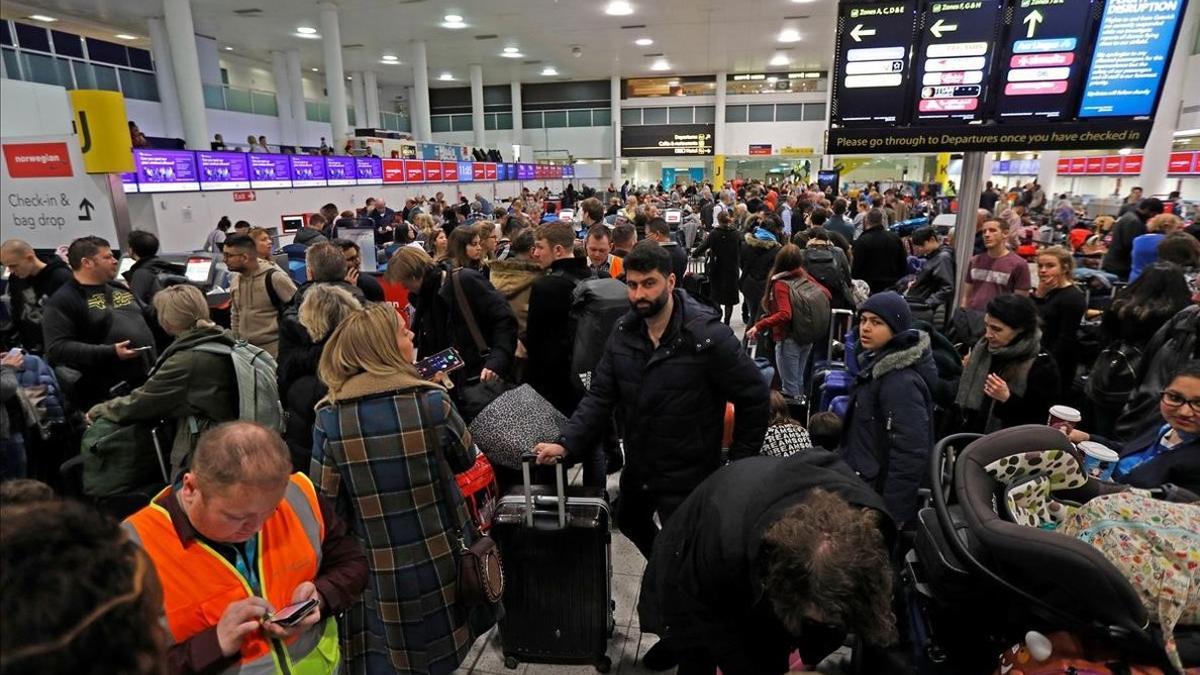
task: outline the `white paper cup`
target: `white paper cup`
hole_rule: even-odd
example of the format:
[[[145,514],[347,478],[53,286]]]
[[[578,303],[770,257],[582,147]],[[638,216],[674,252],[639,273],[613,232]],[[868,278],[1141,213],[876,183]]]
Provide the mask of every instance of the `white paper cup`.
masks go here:
[[[1119,459],[1119,454],[1101,443],[1091,441],[1084,441],[1077,445],[1083,456],[1083,471],[1090,477],[1106,481],[1110,480]]]
[[[1047,425],[1053,428],[1056,428],[1069,435],[1071,431],[1075,430],[1076,426],[1082,419],[1081,413],[1077,410],[1068,406],[1062,405],[1055,405],[1050,408]]]

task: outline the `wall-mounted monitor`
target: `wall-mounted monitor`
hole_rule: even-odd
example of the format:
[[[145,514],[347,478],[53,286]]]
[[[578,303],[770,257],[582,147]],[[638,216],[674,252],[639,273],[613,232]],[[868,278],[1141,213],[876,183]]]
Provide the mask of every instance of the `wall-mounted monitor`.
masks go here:
[[[235,152],[219,152],[201,151],[196,153],[199,170],[200,186],[202,190],[236,190],[247,189],[251,187],[247,157],[247,153]]]
[[[247,153],[250,177],[250,186],[257,189],[288,188],[292,187],[289,155],[257,153]]]
[[[294,187],[327,186],[325,157],[313,155],[289,155],[291,162],[291,179]]]
[[[326,156],[326,178],[328,186],[344,186],[357,184],[357,175],[354,156]]]
[[[384,183],[384,177],[381,159],[376,157],[354,157],[358,185],[377,185]]]
[[[135,155],[135,163],[139,192],[199,191],[200,186],[195,152],[189,151],[140,149]]]

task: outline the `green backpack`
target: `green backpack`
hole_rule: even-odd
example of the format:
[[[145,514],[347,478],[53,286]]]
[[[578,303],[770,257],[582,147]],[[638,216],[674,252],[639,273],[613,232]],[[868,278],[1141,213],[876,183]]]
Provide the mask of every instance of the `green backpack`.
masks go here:
[[[111,497],[133,493],[149,486],[159,488],[166,484],[166,470],[150,425],[144,424],[133,424],[123,425],[101,417],[95,419],[83,434],[81,448],[83,467],[82,481],[84,494],[94,498]]]

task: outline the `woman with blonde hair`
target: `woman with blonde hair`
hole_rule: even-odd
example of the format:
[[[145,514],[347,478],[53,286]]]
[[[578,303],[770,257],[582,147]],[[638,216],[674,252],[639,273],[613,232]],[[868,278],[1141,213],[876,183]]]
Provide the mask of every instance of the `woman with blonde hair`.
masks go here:
[[[413,365],[413,340],[390,305],[378,304],[353,312],[329,336],[317,370],[330,391],[317,407],[311,477],[322,493],[332,501],[349,505],[355,530],[366,550],[372,577],[362,598],[344,615],[342,626],[343,655],[349,673],[380,672],[450,674],[464,661],[484,621],[472,621],[467,608],[458,600],[456,555],[461,524],[472,522],[456,490],[451,473],[467,470],[475,459],[470,435],[444,388],[421,378]],[[470,527],[464,533],[469,546],[475,535]]]
[[[283,436],[288,446],[295,470],[307,473],[311,467],[313,431],[316,406],[327,393],[326,385],[318,377],[317,366],[328,337],[352,312],[361,309],[362,304],[347,287],[330,284],[314,284],[304,296],[298,311],[298,321],[311,338],[311,342],[297,347],[302,352],[280,362],[278,376],[279,390],[285,409],[288,413]]]
[[[475,223],[474,226],[478,229],[481,249],[482,249],[482,260],[485,265],[489,264],[496,259],[496,252],[499,240],[499,228],[495,222],[486,220]]]
[[[231,347],[236,343],[232,335],[212,322],[204,294],[193,286],[182,284],[165,288],[154,295],[153,302],[160,326],[175,339],[160,356],[146,382],[131,393],[94,406],[87,415],[89,421],[103,418],[122,425],[140,422],[157,422],[165,418],[175,421],[175,435],[170,457],[172,478],[186,469],[192,452],[201,432],[220,423],[238,418],[239,404],[237,381],[227,355],[202,351],[199,347],[210,343]]]
[[[1162,213],[1151,218],[1146,224],[1146,233],[1133,238],[1131,256],[1132,266],[1129,278],[1130,283],[1136,280],[1145,268],[1158,261],[1158,246],[1168,235],[1184,230],[1183,220],[1173,214]]]
[[[1074,376],[1078,363],[1078,348],[1077,341],[1079,325],[1087,308],[1087,302],[1084,292],[1074,285],[1074,256],[1063,246],[1052,246],[1039,251],[1036,259],[1039,283],[1033,293],[1042,325],[1041,346],[1054,357],[1060,371],[1060,381],[1068,386],[1075,380]]]

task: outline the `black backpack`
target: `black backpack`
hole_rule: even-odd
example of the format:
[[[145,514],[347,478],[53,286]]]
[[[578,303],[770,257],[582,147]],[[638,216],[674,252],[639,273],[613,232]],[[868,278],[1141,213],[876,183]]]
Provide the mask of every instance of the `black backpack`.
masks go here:
[[[1085,393],[1089,400],[1102,405],[1117,406],[1124,404],[1140,382],[1138,374],[1143,356],[1142,350],[1137,346],[1124,342],[1115,342],[1104,348],[1096,359],[1087,379],[1085,387]]]
[[[832,296],[831,303],[833,307],[841,309],[853,307],[852,294],[839,267],[833,251],[826,247],[804,248],[803,255],[803,268],[824,287],[829,290]]]

